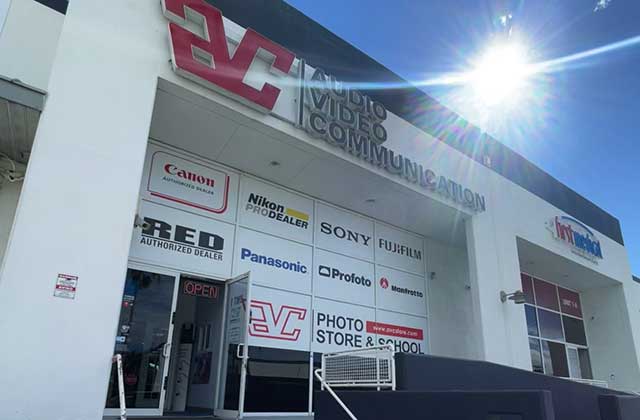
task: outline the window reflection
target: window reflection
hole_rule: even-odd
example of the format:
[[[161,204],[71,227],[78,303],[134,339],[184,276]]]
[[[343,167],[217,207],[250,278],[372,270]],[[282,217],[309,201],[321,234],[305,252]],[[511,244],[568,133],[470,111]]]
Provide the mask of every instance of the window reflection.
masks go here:
[[[525,309],[528,332],[529,336],[539,336],[537,316],[535,308],[529,305],[525,305]]]
[[[532,364],[532,368],[534,372],[544,373],[543,363],[540,342],[541,341],[535,338],[529,338],[529,342]]]
[[[564,337],[562,327],[562,323],[561,318],[559,314],[548,311],[542,309],[538,309],[538,316],[540,328],[540,333],[541,337],[553,340],[564,341]]]

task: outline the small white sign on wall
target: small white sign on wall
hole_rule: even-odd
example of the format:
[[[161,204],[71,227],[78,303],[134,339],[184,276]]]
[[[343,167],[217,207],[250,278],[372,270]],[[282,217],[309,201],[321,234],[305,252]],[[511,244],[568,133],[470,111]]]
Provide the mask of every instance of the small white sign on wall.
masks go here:
[[[75,299],[77,288],[78,280],[78,276],[69,275],[67,274],[58,274],[54,291],[54,296],[57,297],[69,299]]]
[[[385,265],[419,274],[424,274],[425,270],[425,263],[424,242],[422,237],[391,227],[385,224],[376,222],[375,227],[375,253],[376,263]]]
[[[347,255],[368,260],[373,261],[374,254],[373,221],[339,209],[318,202],[316,205],[316,219],[315,228],[316,246]]]
[[[414,275],[401,271],[381,266],[376,266],[376,303],[378,308],[417,315],[427,316],[427,306],[426,283],[424,277]]]
[[[230,224],[206,218],[153,203],[142,201],[139,214],[145,225],[134,229],[130,253],[130,257],[188,272],[193,272],[225,278],[231,276],[232,253],[235,227]]]
[[[142,183],[142,197],[148,200],[196,213],[203,216],[218,218],[231,222],[235,220],[237,195],[239,176],[235,173],[211,163],[206,163],[175,151],[150,143],[147,152]]]
[[[236,262],[233,269],[238,273],[251,272],[252,283],[308,294],[311,294],[312,264],[312,247],[298,243],[282,239],[245,228],[238,228],[235,256]]]
[[[239,206],[239,222],[244,225],[260,231],[311,244],[313,233],[313,201],[306,198],[248,177],[242,177],[241,186],[242,193]]]
[[[309,351],[310,347],[311,327],[311,297],[255,285],[252,289],[251,320],[249,327],[249,343],[254,346],[259,346],[304,351]]]

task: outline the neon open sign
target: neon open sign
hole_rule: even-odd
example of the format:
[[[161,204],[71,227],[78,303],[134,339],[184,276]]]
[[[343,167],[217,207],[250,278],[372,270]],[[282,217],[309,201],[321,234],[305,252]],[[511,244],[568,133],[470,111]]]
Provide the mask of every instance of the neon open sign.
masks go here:
[[[219,291],[218,287],[207,283],[193,281],[191,280],[186,280],[183,285],[183,293],[188,295],[208,298],[211,299],[217,299],[218,297]]]

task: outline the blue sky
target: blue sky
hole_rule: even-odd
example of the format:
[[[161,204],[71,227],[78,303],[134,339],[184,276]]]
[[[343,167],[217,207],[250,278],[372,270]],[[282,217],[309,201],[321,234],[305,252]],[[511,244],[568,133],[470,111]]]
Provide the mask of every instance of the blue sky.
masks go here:
[[[640,276],[640,188],[638,184],[640,155],[640,37],[637,43],[554,66],[552,71],[532,77],[517,105],[503,109],[496,107],[490,109],[469,101],[465,86],[425,85],[424,90],[481,127],[567,185],[619,219],[634,273]],[[608,45],[640,35],[640,2],[636,0],[542,0],[528,1],[506,0],[321,0],[286,0],[292,5],[408,80],[427,81],[446,74],[470,70],[473,62],[489,44],[504,32],[499,23],[499,16],[511,13],[512,35],[528,47],[530,59],[536,62],[546,62]]]

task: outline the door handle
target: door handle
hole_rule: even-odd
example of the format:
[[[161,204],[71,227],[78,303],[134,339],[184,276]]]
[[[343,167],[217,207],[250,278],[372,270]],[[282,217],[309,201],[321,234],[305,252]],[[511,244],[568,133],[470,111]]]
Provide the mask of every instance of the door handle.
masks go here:
[[[238,344],[236,350],[236,356],[239,360],[240,359],[244,358],[244,344]],[[241,351],[242,348],[242,353]]]
[[[170,347],[172,346],[168,342],[163,345],[162,355],[164,358],[168,358],[170,353]]]

